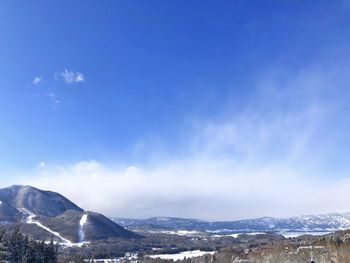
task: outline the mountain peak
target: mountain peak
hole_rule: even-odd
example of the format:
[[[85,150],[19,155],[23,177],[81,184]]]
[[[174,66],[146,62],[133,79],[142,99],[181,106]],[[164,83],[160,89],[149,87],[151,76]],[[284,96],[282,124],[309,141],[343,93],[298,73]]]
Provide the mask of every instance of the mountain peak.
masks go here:
[[[68,210],[73,210],[82,212],[83,210],[72,202],[63,196],[58,193],[54,192],[41,190],[37,188],[27,185],[13,185],[6,188],[0,189],[0,200],[14,207],[19,208],[24,208],[29,210],[38,215],[49,216],[56,216]]]
[[[38,189],[29,185],[20,185],[14,184],[16,185],[12,185],[4,188],[2,189],[6,189],[14,191],[18,191],[22,189],[34,189],[38,190]]]

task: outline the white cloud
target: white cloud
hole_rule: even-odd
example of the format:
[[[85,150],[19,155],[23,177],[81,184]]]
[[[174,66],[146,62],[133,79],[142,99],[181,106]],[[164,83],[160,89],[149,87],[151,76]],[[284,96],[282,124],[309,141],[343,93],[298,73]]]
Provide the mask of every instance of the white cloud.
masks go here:
[[[37,85],[41,84],[43,81],[44,80],[40,77],[37,76],[33,78],[35,79],[32,80],[32,84],[36,86]]]
[[[65,69],[64,71],[58,74],[63,80],[66,84],[81,83],[85,82],[85,77],[83,73],[79,72],[75,72],[71,70]]]

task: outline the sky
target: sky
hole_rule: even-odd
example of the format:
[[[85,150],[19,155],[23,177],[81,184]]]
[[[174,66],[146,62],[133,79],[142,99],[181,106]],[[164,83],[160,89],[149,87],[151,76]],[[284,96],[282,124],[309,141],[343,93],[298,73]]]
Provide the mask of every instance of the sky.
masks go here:
[[[117,217],[144,218],[155,216],[168,216],[217,220],[231,220],[267,216],[283,217],[300,215],[350,211],[350,198],[346,194],[350,189],[350,40],[350,1],[201,1],[197,0],[161,1],[84,1],[52,0],[14,1],[0,1],[0,187],[16,184],[26,184],[45,189],[60,192],[85,209]]]

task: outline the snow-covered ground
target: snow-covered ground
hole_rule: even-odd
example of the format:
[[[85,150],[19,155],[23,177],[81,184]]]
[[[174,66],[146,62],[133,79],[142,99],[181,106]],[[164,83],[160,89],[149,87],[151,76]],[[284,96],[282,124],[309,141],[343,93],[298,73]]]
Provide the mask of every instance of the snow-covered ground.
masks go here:
[[[120,257],[111,259],[85,259],[84,262],[95,263],[126,263],[124,262],[133,263],[137,263],[138,261],[138,253],[132,252],[126,252],[124,257]]]
[[[294,238],[299,236],[306,235],[320,236],[332,233],[332,231],[299,231],[293,232],[285,231],[277,232],[277,233],[282,235],[286,238]],[[225,237],[231,237],[236,238],[240,235],[244,234],[248,235],[252,235],[265,234],[265,232],[253,232],[249,233],[242,233],[224,234],[221,235],[217,234],[212,236],[213,237],[218,237],[216,238]]]
[[[40,222],[34,219],[37,216],[26,208],[19,208],[19,211],[28,216],[25,219],[25,223],[30,224],[34,224],[48,232],[57,237],[61,240],[60,245],[72,247],[73,246],[81,246],[87,243],[88,242],[82,242],[74,243],[67,239],[61,236],[61,234],[57,232],[52,230],[49,228],[45,226]]]
[[[202,236],[203,234],[202,232],[191,230],[159,230],[155,231],[147,231],[150,233],[159,233],[173,235],[186,236],[190,237],[197,236]]]
[[[328,232],[324,231],[326,232],[280,232],[279,234],[283,235],[286,238],[294,238],[300,236],[305,235],[320,236],[332,233],[333,232]]]
[[[236,238],[240,235],[244,234],[248,235],[252,235],[252,236],[254,235],[265,234],[265,232],[253,232],[249,233],[240,233],[226,234],[218,235],[220,234],[214,235],[212,236],[215,237],[231,237]]]
[[[176,254],[168,254],[150,255],[149,257],[154,259],[157,258],[169,260],[174,260],[174,261],[178,260],[182,260],[185,258],[190,258],[199,257],[205,255],[205,254],[212,255],[216,252],[212,251],[206,251],[195,250],[191,251],[187,251]]]
[[[156,231],[149,231],[149,233],[160,233],[164,234],[175,235],[191,237],[202,237],[206,235],[203,232],[191,230],[158,230]],[[286,230],[284,231],[280,231],[275,233],[283,235],[286,238],[292,238],[304,235],[310,235],[319,236],[328,234],[333,232],[335,232],[330,230],[324,231],[290,231]],[[240,235],[255,235],[266,234],[266,232],[250,232],[230,233],[226,233],[230,231],[228,230],[224,230],[208,231],[209,230],[205,231],[212,237],[218,238],[225,237],[231,237],[236,238]]]

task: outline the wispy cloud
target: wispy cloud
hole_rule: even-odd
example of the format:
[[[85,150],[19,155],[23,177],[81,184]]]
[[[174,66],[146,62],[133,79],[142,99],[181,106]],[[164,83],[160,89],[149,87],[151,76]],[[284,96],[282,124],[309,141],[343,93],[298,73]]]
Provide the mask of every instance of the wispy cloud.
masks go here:
[[[83,73],[66,69],[64,71],[57,74],[56,73],[56,77],[58,77],[62,79],[66,84],[81,83],[85,82],[85,77]]]
[[[44,168],[46,165],[47,164],[43,161],[39,163],[38,166],[40,168]]]
[[[347,107],[347,100],[338,94],[346,94],[348,79],[342,70],[305,69],[289,74],[271,72],[257,80],[255,92],[243,104],[233,108],[229,102],[222,113],[214,118],[192,119],[186,130],[181,132],[188,135],[182,143],[184,149],[179,154],[165,155],[150,165],[139,164],[135,165],[121,164],[114,166],[95,161],[83,161],[68,165],[46,166],[34,171],[32,175],[23,177],[19,182],[61,192],[86,209],[99,211],[112,216],[145,217],[158,215],[192,217],[217,220],[245,218],[261,216],[286,216],[347,210],[350,202],[350,197],[338,194],[350,190],[350,179],[337,171],[339,167],[347,168],[346,160],[336,167],[331,164],[333,156],[339,156],[339,151],[345,147],[343,138],[348,138],[343,127],[338,128],[340,123],[346,123],[346,115],[340,115],[343,106]],[[153,155],[153,146],[146,144],[142,147],[148,149],[148,155]],[[331,135],[337,131],[336,139]]]
[[[80,72],[76,72],[71,70],[65,69],[65,70],[61,72],[57,72],[53,75],[55,80],[60,80],[67,84],[81,83],[85,82],[85,78],[84,74]],[[45,93],[36,94],[30,97],[44,97],[49,98],[52,103],[53,106],[57,107],[57,105],[61,104],[61,100],[57,94],[53,92],[43,92]],[[36,86],[38,86],[45,83],[46,84],[51,83],[46,81],[43,78],[39,76],[35,76],[31,82],[31,85]]]
[[[55,106],[56,105],[57,105],[61,103],[60,99],[58,97],[55,93],[51,92],[49,92],[42,95],[45,96],[49,98]]]
[[[45,93],[41,93],[37,94],[31,96],[31,98],[45,98],[49,100],[54,107],[59,106],[57,105],[61,104],[61,101],[57,95],[53,92],[49,92]]]
[[[33,80],[32,79],[32,84],[36,86],[42,83],[43,83],[43,79],[41,77],[35,76]]]

